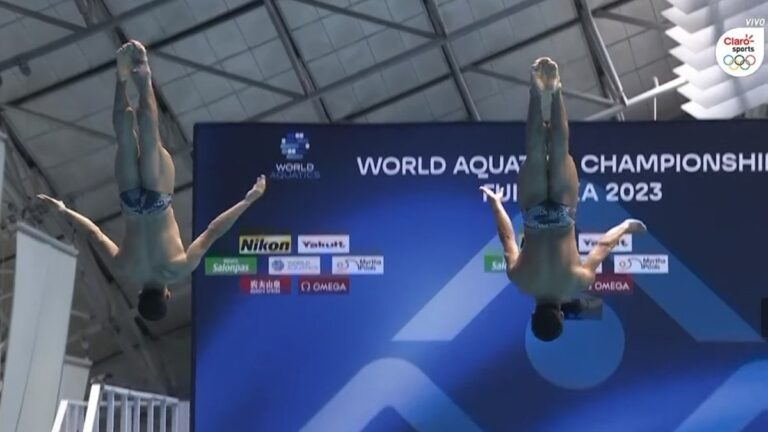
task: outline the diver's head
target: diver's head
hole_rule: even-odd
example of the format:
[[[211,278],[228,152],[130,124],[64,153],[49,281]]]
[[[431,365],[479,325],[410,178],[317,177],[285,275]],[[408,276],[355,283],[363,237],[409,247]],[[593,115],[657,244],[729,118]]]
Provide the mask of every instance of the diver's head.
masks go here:
[[[551,302],[539,302],[532,316],[531,323],[532,332],[538,339],[546,342],[553,341],[562,334],[564,317],[559,304]]]
[[[149,321],[157,321],[165,317],[167,310],[167,301],[170,297],[170,291],[165,285],[148,284],[143,287],[139,295],[138,311],[141,317]]]

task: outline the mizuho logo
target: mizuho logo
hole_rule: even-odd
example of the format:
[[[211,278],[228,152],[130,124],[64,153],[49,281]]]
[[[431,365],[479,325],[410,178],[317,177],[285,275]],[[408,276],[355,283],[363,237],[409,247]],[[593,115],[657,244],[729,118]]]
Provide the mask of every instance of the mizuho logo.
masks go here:
[[[290,235],[266,235],[264,236],[240,236],[239,243],[239,253],[245,255],[250,255],[257,254],[261,255],[276,254],[291,254],[291,239]]]

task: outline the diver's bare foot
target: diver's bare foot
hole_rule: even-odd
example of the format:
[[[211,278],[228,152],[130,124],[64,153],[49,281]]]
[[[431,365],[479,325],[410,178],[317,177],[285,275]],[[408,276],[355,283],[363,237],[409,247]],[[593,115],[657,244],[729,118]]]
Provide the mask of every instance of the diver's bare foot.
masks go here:
[[[132,46],[131,53],[131,75],[136,86],[139,87],[148,83],[151,79],[151,71],[149,67],[146,49],[139,41],[132,40],[127,43]]]
[[[532,88],[541,100],[541,109],[543,120],[549,123],[551,116],[551,107],[553,95],[555,92],[559,91],[561,87],[557,64],[548,57],[543,57],[536,60],[532,66],[531,72]]]
[[[117,71],[117,75],[119,80],[123,82],[127,81],[131,73],[132,65],[133,45],[130,43],[126,43],[119,48],[116,53]]]
[[[553,92],[561,88],[558,67],[554,61],[547,57],[543,57],[536,60],[532,66],[531,76],[533,86],[541,93]]]

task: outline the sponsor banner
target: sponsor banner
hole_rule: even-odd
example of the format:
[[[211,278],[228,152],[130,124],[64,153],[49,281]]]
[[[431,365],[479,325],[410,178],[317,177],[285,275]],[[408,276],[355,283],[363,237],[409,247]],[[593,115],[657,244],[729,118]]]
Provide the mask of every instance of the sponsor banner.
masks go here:
[[[289,295],[291,292],[291,281],[290,277],[281,277],[258,276],[254,277],[240,277],[240,290],[243,294],[258,295]]]
[[[298,253],[302,254],[306,253],[311,254],[315,253],[326,254],[340,254],[349,253],[350,247],[350,239],[349,235],[299,235],[297,240],[298,244]]]
[[[332,259],[332,273],[335,274],[361,275],[370,274],[384,274],[384,256],[334,256]]]
[[[603,270],[603,263],[600,263],[595,271],[595,274],[601,274]],[[584,263],[588,256],[589,255],[580,255],[580,260],[582,264]]]
[[[624,274],[602,274],[596,276],[595,281],[588,287],[588,292],[592,294],[632,294],[634,290],[634,286],[632,278],[628,275]]]
[[[332,294],[348,294],[350,289],[350,282],[348,277],[300,277],[298,280],[298,293],[301,294],[317,295]]]
[[[505,259],[504,259],[503,255],[484,255],[484,271],[487,273],[493,273],[498,272],[505,273],[507,268]]]
[[[669,264],[667,255],[614,255],[614,272],[618,274],[665,274],[669,273]]]
[[[580,233],[578,236],[578,248],[580,253],[589,253],[598,243],[600,239],[604,234],[600,233]],[[626,234],[622,236],[612,252],[632,252],[632,234]]]
[[[205,257],[205,276],[233,275],[256,274],[257,272],[257,257]]]
[[[241,235],[239,238],[239,254],[244,255],[269,255],[290,254],[292,249],[292,241],[290,235]]]
[[[300,257],[296,256],[290,256],[288,257],[269,257],[269,275],[317,275],[321,273],[320,256],[304,256]]]

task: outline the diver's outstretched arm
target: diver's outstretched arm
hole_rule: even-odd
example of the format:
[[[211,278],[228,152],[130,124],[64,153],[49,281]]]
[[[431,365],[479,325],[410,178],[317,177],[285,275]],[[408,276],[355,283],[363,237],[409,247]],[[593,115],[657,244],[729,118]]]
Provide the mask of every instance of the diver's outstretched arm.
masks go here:
[[[497,227],[499,238],[503,247],[505,260],[507,265],[507,272],[511,271],[516,263],[519,255],[519,249],[516,242],[515,233],[510,219],[501,202],[501,193],[495,193],[486,187],[481,187],[481,189],[486,196],[491,207]]]
[[[635,219],[628,219],[611,229],[601,237],[597,244],[590,252],[582,266],[593,274],[602,262],[610,253],[624,234],[632,233],[645,232],[646,228],[643,222]]]
[[[36,197],[41,200],[46,206],[59,212],[67,219],[74,224],[77,229],[88,234],[89,237],[104,254],[107,258],[112,259],[117,255],[119,249],[111,239],[102,232],[98,226],[89,219],[82,215],[74,211],[67,208],[63,202],[44,194],[40,194]]]
[[[246,194],[245,198],[221,214],[212,221],[204,232],[193,241],[187,251],[185,264],[187,272],[190,273],[197,267],[207,251],[215,241],[226,233],[234,224],[244,211],[248,208],[258,199],[262,196],[266,188],[266,181],[265,176],[261,175],[250,191]]]

